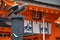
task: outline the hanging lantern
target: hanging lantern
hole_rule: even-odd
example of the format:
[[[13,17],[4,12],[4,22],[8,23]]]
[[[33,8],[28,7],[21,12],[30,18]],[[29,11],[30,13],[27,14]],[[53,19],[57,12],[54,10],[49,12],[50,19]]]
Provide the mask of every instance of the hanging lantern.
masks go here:
[[[0,0],[0,8],[2,5],[2,0]]]
[[[38,20],[42,18],[41,17],[42,12],[38,11],[33,11],[33,12],[32,16],[34,20]]]
[[[60,24],[60,17],[58,17],[56,21],[55,22],[55,23]]]
[[[60,17],[58,18],[56,18],[58,19],[54,22],[58,25],[56,26],[60,28]]]

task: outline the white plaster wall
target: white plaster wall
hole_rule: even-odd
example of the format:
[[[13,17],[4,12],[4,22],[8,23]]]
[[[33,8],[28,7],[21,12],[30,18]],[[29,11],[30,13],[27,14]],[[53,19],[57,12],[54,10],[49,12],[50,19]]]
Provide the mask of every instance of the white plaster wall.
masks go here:
[[[40,30],[40,28],[43,28],[42,22],[38,22],[34,21],[33,20],[32,25],[31,25],[30,21],[26,20],[24,20],[24,27],[27,26],[28,23],[30,27],[32,27],[32,30],[24,30],[24,33],[34,33],[41,34],[39,33],[43,34],[43,30]],[[46,31],[45,34],[49,34],[47,33],[51,34],[51,23],[46,24],[48,23],[46,22],[45,21],[44,26],[46,29],[47,27],[49,32]]]
[[[40,33],[40,29],[39,24],[41,23],[37,22],[37,24],[34,20],[33,23],[33,33]]]
[[[28,20],[24,20],[24,27],[27,26],[28,23],[30,27],[32,27],[29,21]],[[28,31],[30,30],[24,30],[24,33],[32,33],[32,30]]]

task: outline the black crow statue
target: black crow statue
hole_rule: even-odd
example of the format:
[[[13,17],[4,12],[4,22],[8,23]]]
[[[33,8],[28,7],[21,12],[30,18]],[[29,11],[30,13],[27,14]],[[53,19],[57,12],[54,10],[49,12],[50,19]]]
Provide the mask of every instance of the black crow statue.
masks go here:
[[[8,15],[9,17],[12,13],[16,15],[19,13],[17,12],[22,12],[25,8],[27,5],[28,4],[23,4],[19,6],[20,5],[16,4],[15,5],[9,8],[8,9],[8,10],[12,9],[14,11],[11,11]]]

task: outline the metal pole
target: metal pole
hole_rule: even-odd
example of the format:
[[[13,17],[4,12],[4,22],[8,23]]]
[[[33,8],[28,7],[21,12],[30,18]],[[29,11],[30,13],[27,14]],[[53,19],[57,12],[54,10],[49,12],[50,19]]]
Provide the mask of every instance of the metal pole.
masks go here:
[[[45,40],[45,32],[44,21],[44,17],[42,18],[43,22],[43,40]]]

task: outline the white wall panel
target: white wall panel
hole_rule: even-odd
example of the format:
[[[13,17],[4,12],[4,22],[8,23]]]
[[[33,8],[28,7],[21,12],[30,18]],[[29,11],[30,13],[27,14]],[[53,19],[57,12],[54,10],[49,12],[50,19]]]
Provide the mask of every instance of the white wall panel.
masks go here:
[[[25,20],[24,21],[24,33],[36,33],[41,34],[39,33],[43,34],[43,23],[41,22],[39,22],[33,21],[31,25],[31,21]],[[45,34],[51,34],[51,23],[49,23],[45,22],[44,24],[45,30]],[[28,27],[25,29],[25,28],[27,25]],[[29,29],[29,30],[28,31],[28,29]]]
[[[44,25],[45,30],[44,28],[45,32],[44,30],[45,34],[51,34],[51,23],[49,23],[45,22]],[[42,35],[43,33],[43,23],[41,23],[40,32]]]
[[[51,28],[52,24],[50,23],[48,23],[49,30],[49,34],[51,34],[51,32],[52,28],[51,30],[52,26]]]
[[[33,21],[33,33],[40,33],[40,31],[39,24],[41,23]]]
[[[24,28],[24,33],[32,33],[32,27],[30,23],[30,21],[26,20],[24,20]],[[25,28],[27,25],[29,27]],[[30,30],[30,28],[31,28],[31,29]],[[29,30],[28,31],[28,29],[29,29]]]

